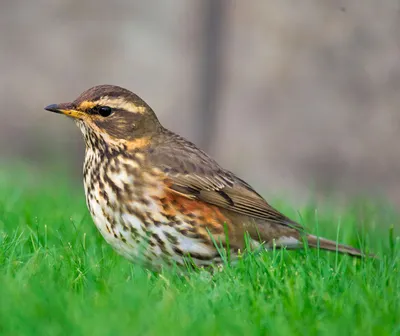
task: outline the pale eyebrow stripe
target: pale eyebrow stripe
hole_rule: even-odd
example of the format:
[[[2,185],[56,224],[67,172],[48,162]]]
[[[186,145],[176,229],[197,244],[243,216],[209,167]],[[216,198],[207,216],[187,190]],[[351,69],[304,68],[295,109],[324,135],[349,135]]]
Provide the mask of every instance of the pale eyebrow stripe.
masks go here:
[[[79,109],[85,111],[98,105],[104,106],[108,106],[112,108],[124,109],[130,112],[143,114],[144,113],[148,110],[147,107],[143,106],[139,106],[131,102],[127,101],[123,98],[111,98],[107,96],[103,97],[102,97],[97,101],[84,101],[79,105]]]

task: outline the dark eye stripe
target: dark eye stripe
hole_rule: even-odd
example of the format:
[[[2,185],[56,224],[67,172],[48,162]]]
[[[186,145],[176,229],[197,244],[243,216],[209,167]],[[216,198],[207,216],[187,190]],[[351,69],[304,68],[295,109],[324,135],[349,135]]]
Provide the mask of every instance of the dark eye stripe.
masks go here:
[[[98,110],[99,106],[95,106],[91,108],[86,110],[86,113],[91,114],[97,114],[98,112]]]
[[[107,106],[103,106],[97,105],[92,108],[88,110],[87,109],[87,113],[92,115],[96,114],[100,115],[104,117],[107,117],[111,115],[113,111],[111,107]]]

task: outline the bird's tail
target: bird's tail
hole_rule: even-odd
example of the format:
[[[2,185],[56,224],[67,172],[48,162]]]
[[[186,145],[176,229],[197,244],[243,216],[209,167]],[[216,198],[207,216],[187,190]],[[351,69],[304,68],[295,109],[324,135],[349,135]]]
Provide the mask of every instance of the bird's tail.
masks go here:
[[[364,253],[360,250],[356,248],[346,245],[340,244],[335,241],[330,240],[312,235],[307,235],[307,240],[310,247],[316,248],[318,247],[325,250],[333,251],[351,255],[351,256],[360,257],[375,257],[375,255],[371,254],[366,254]]]

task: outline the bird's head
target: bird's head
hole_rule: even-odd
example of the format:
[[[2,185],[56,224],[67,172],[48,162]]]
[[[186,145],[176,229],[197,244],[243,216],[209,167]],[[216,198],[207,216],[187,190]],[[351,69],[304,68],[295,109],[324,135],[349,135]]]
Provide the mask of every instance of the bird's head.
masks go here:
[[[100,85],[91,88],[82,93],[77,99],[70,103],[52,104],[44,108],[49,111],[66,115],[74,119],[84,135],[87,145],[91,144],[93,136],[102,139],[108,143],[130,143],[142,139],[146,139],[152,136],[159,130],[161,126],[154,112],[140,97],[128,90],[117,86],[109,85]]]

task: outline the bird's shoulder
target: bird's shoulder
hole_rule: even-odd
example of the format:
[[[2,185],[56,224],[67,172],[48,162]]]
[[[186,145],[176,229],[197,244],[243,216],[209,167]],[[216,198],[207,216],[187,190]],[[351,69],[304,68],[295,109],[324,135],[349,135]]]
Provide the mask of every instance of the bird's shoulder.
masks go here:
[[[167,130],[163,130],[162,138],[157,139],[149,153],[149,158],[152,164],[159,168],[168,175],[179,175],[196,176],[199,178],[212,178],[221,180],[219,184],[221,187],[226,186],[232,186],[235,182],[235,175],[229,171],[222,168],[213,158],[190,141],[179,135]]]

